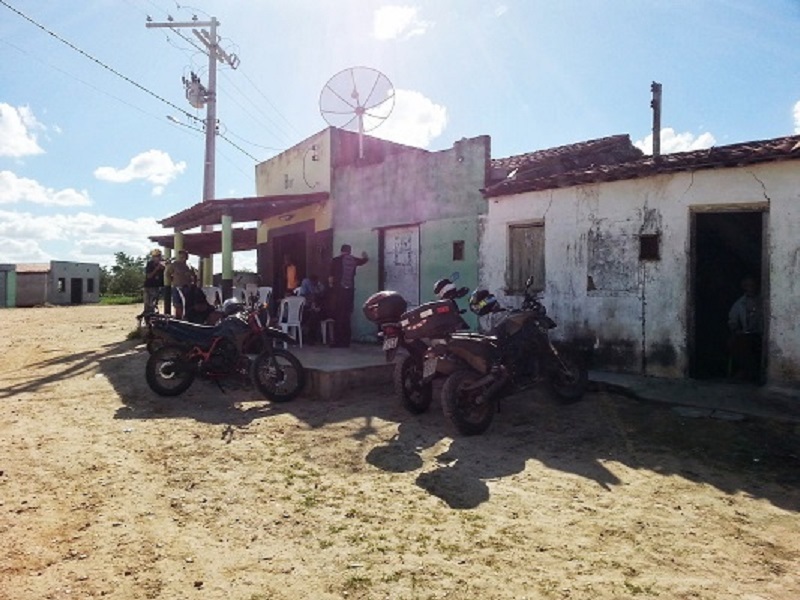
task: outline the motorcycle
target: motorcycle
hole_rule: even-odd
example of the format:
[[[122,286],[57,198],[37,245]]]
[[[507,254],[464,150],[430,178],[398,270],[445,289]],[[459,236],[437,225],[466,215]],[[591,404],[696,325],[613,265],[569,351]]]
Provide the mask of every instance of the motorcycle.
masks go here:
[[[423,369],[423,377],[428,379],[437,374],[447,376],[442,388],[442,402],[443,412],[461,434],[468,435],[482,434],[490,426],[502,396],[526,390],[542,384],[547,385],[561,402],[569,403],[581,400],[588,386],[588,372],[582,356],[573,348],[551,341],[549,331],[557,325],[547,314],[545,307],[531,291],[532,277],[526,283],[525,297],[520,309],[508,310],[500,307],[495,297],[486,290],[476,290],[469,300],[470,309],[480,316],[506,314],[491,328],[490,335],[475,333],[453,333],[445,343],[431,347],[426,354]]]
[[[426,412],[432,403],[433,391],[432,377],[423,382],[423,359],[430,345],[439,343],[451,333],[460,329],[467,329],[468,325],[461,316],[464,311],[459,309],[456,300],[465,296],[469,291],[467,287],[458,288],[452,283],[458,279],[458,273],[453,273],[450,278],[438,280],[434,286],[434,292],[439,300],[424,304],[407,312],[407,302],[399,293],[391,291],[381,291],[369,297],[363,305],[363,312],[368,319],[380,326],[379,334],[387,363],[394,361],[399,348],[406,350],[395,366],[393,374],[393,389],[407,410],[415,414]]]
[[[153,351],[147,362],[145,372],[147,383],[152,390],[162,396],[176,396],[186,391],[198,377],[216,382],[222,388],[221,382],[226,379],[237,379],[253,385],[266,399],[276,402],[287,402],[296,397],[305,386],[306,372],[299,359],[286,349],[276,347],[276,343],[294,343],[295,339],[279,329],[264,325],[265,321],[260,309],[246,306],[232,299],[223,304],[224,318],[213,326],[196,324],[171,318],[156,317],[150,318],[150,326],[163,344]]]

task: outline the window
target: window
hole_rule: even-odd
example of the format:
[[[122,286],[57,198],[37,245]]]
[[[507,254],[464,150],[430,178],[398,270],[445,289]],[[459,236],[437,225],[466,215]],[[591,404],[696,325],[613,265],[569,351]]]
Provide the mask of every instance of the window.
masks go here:
[[[87,293],[94,293],[94,279],[90,278],[88,279],[87,280]]]
[[[659,234],[641,234],[639,240],[639,259],[643,261],[647,260],[656,261],[660,260],[660,238]]]
[[[506,288],[509,293],[523,293],[525,289],[525,284],[529,276],[533,278],[533,290],[540,291],[545,288],[545,227],[543,222],[516,225],[509,225],[508,232],[508,267],[506,279]]]
[[[66,282],[65,278],[58,278],[57,285],[57,292],[62,293],[66,291]]]
[[[464,261],[464,255],[465,243],[462,239],[458,241],[453,241],[452,261]]]

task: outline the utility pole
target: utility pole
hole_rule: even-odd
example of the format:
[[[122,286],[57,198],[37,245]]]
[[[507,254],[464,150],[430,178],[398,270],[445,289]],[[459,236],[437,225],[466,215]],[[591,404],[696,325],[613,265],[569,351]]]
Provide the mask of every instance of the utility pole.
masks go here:
[[[214,16],[208,21],[198,21],[195,15],[191,22],[177,22],[168,17],[168,22],[153,22],[149,16],[146,23],[146,28],[192,28],[192,32],[205,47],[209,58],[208,69],[208,88],[204,87],[197,76],[193,72],[190,79],[183,78],[187,99],[192,106],[199,108],[206,105],[204,174],[203,187],[203,202],[215,199],[215,148],[217,131],[216,100],[217,62],[224,63],[234,69],[238,67],[240,61],[236,55],[227,53],[219,47],[216,30],[220,23]],[[211,285],[212,263],[211,257],[204,257],[201,271],[202,283]],[[201,231],[213,231],[213,226],[202,226]],[[208,27],[210,31],[206,31],[201,27]]]
[[[653,124],[652,133],[653,137],[652,150],[652,154],[655,162],[659,162],[661,154],[661,146],[660,142],[661,130],[662,87],[660,83],[653,81],[651,85],[652,98],[651,102],[651,106],[653,110]]]

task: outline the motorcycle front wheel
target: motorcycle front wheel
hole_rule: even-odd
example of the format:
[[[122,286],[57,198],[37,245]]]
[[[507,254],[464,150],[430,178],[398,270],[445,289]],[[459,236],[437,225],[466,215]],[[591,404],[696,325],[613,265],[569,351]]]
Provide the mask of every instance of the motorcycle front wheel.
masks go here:
[[[256,389],[267,399],[274,402],[288,402],[301,393],[305,384],[306,372],[301,362],[287,350],[279,348],[275,348],[257,355],[251,365],[251,378]]]
[[[583,362],[572,352],[565,350],[559,350],[558,357],[554,357],[549,374],[549,384],[559,401],[565,404],[579,401],[585,393],[588,387],[588,371]]]
[[[147,360],[145,373],[148,385],[154,392],[162,396],[177,396],[187,390],[192,384],[195,378],[195,369],[185,360],[186,352],[185,348],[175,345],[164,345],[154,351]]]
[[[394,366],[393,381],[395,394],[399,396],[405,408],[413,414],[421,414],[428,410],[432,401],[433,391],[433,382],[422,383],[422,364],[420,358],[409,355],[404,357]]]
[[[496,411],[496,398],[492,396],[488,398],[483,397],[484,387],[473,388],[474,384],[480,379],[480,375],[472,370],[462,369],[454,372],[447,378],[442,388],[442,406],[444,414],[454,425],[459,432],[464,435],[477,435],[486,431],[490,425]]]

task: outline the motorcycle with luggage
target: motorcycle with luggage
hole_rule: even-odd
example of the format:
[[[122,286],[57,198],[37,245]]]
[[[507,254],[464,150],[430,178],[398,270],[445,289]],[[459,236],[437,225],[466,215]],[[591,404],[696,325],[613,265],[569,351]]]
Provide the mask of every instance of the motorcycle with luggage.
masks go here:
[[[197,378],[214,381],[222,388],[222,381],[233,380],[255,387],[266,399],[276,402],[287,402],[299,395],[305,385],[306,371],[299,359],[285,347],[295,339],[279,329],[268,325],[268,315],[263,308],[245,305],[234,299],[224,301],[222,308],[225,317],[215,325],[202,325],[167,317],[152,317],[148,323],[160,345],[151,354],[146,364],[145,373],[148,386],[160,396],[177,396],[186,391]]]
[[[430,347],[425,356],[423,366],[424,382],[436,375],[447,377],[442,388],[442,411],[462,435],[482,434],[490,426],[502,397],[538,386],[547,386],[563,404],[581,400],[588,386],[588,372],[583,355],[574,347],[551,340],[549,331],[556,327],[555,321],[547,315],[546,308],[531,290],[533,280],[528,278],[524,298],[520,309],[505,309],[500,306],[495,296],[486,290],[477,290],[470,296],[469,309],[480,317],[501,315],[488,334],[455,332],[444,343]]]
[[[379,326],[379,334],[387,362],[394,361],[399,349],[404,350],[395,364],[393,375],[393,389],[407,410],[415,414],[426,412],[432,402],[433,390],[433,377],[423,378],[424,357],[430,346],[441,342],[454,332],[469,327],[461,315],[465,311],[459,308],[457,300],[469,294],[469,289],[465,287],[457,288],[454,283],[458,278],[458,272],[447,278],[438,280],[433,287],[438,300],[423,304],[411,310],[407,310],[408,304],[400,293],[392,291],[382,291],[372,295],[365,302],[362,308],[367,319]]]

